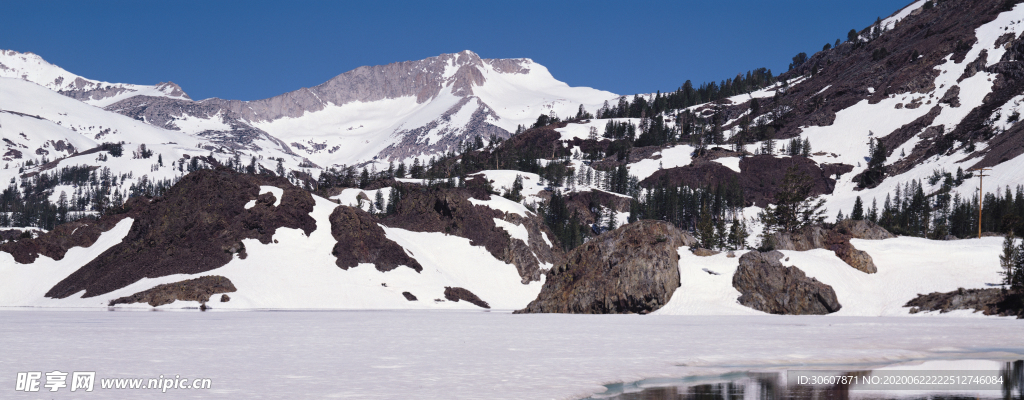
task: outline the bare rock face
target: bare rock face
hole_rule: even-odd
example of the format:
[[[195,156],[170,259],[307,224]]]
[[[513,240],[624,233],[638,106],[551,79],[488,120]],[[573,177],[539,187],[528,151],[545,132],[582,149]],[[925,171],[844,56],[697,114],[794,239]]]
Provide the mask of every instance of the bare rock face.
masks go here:
[[[468,290],[460,287],[445,287],[444,295],[447,300],[457,302],[461,300],[466,301],[479,307],[487,309],[490,309],[490,305]]]
[[[370,215],[361,209],[345,206],[337,206],[329,217],[332,234],[337,241],[332,251],[333,255],[337,257],[337,264],[342,270],[354,267],[361,263],[373,263],[378,270],[383,272],[393,270],[402,264],[419,272],[422,271],[422,267],[416,260],[409,256],[401,246],[386,237],[383,230]]]
[[[124,239],[58,283],[45,294],[49,298],[64,298],[84,290],[84,297],[92,297],[127,286],[145,277],[151,278],[176,274],[197,274],[223,266],[236,256],[245,257],[244,239],[256,239],[268,245],[279,227],[302,229],[307,235],[317,228],[315,221],[309,214],[313,210],[314,200],[308,192],[292,185],[284,178],[238,174],[228,169],[195,171],[184,177],[163,196],[151,200],[139,199],[147,204],[135,206],[132,211],[134,222]],[[273,196],[260,197],[260,185],[273,185],[283,189],[281,203],[275,207]],[[246,209],[245,203],[259,199],[253,207]]]
[[[853,238],[872,240],[879,240],[897,237],[880,226],[868,220],[858,220],[846,219],[836,224],[834,229],[840,233],[849,235]]]
[[[733,278],[733,286],[742,293],[738,300],[740,304],[764,312],[774,314],[803,315],[811,314],[820,315],[837,312],[841,307],[831,286],[808,277],[797,267],[784,267],[779,260],[784,256],[778,251],[765,252],[751,251],[740,257],[739,266]]]
[[[17,263],[26,264],[33,263],[40,254],[56,260],[62,260],[68,250],[74,247],[90,247],[99,237],[102,233],[111,229],[121,220],[129,215],[129,213],[107,215],[97,220],[80,220],[67,223],[58,226],[53,230],[33,238],[23,238],[0,244],[0,251],[9,252]],[[129,208],[138,203],[132,200],[125,208]]]
[[[188,301],[197,301],[204,304],[209,301],[212,294],[236,292],[235,287],[230,280],[222,276],[211,275],[173,283],[159,285],[152,288],[132,295],[111,300],[107,306],[113,306],[119,304],[146,303],[154,307],[172,303],[177,300]],[[229,297],[225,294],[220,297],[222,302],[229,301]]]
[[[678,248],[696,243],[694,239],[671,224],[661,221],[643,220],[619,228],[601,235],[571,251],[564,262],[557,265],[548,272],[547,279],[537,299],[515,313],[573,313],[596,314],[627,313],[647,313],[658,309],[667,303],[680,284]]]
[[[940,292],[934,292],[926,295],[920,294],[903,306],[910,307],[909,313],[913,314],[924,311],[937,311],[944,313],[955,310],[970,310],[979,311],[986,315],[1013,316],[1024,319],[1024,303],[1022,303],[1022,294],[1010,292],[1000,288],[972,289],[959,288],[958,290],[944,293]]]
[[[775,249],[782,250],[805,251],[818,248],[831,250],[841,259],[849,265],[856,269],[869,274],[877,272],[877,268],[874,264],[870,255],[863,251],[855,248],[850,242],[851,238],[878,240],[896,237],[883,228],[867,220],[845,220],[838,223],[831,229],[827,229],[821,226],[810,226],[796,232],[780,232],[773,235],[775,243]]]
[[[508,213],[471,203],[470,198],[487,200],[491,197],[485,192],[476,193],[473,189],[457,188],[427,188],[415,184],[397,185],[402,193],[394,214],[382,217],[380,221],[383,225],[418,232],[441,232],[469,239],[471,245],[483,247],[496,258],[515,266],[523,284],[539,280],[541,275],[540,262],[555,264],[563,255],[558,248],[547,245],[543,238],[544,231],[550,239],[555,236],[537,215],[522,216],[512,213]],[[526,242],[518,238],[512,238],[507,231],[495,225],[495,218],[526,228],[528,235]],[[467,188],[475,184],[472,179],[467,181]]]

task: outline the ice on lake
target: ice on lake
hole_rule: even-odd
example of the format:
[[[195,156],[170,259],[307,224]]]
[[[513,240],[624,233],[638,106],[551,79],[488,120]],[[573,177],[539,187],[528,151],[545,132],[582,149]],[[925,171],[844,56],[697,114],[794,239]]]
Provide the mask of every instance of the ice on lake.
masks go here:
[[[760,370],[849,366],[865,369],[932,360],[1016,360],[1024,357],[1024,321],[1004,318],[780,316],[566,315],[514,315],[502,312],[441,311],[156,311],[70,311],[9,308],[0,313],[0,397],[7,398],[329,398],[378,399],[580,399],[605,391],[605,384]],[[208,390],[118,390],[97,388],[87,396],[68,391],[25,393],[14,391],[18,372],[95,371],[96,379],[169,377],[210,378],[213,386]]]

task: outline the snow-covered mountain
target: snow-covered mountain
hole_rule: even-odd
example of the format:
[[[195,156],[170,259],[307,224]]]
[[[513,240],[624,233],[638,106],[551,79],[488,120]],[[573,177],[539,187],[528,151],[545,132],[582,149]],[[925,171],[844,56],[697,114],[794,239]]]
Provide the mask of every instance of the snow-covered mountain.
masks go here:
[[[46,88],[64,95],[98,107],[102,107],[138,95],[179,99],[189,99],[188,95],[177,85],[172,82],[163,82],[152,86],[105,82],[88,79],[77,75],[49,63],[34,53],[22,53],[10,50],[0,50],[0,77],[20,79],[38,84]]]
[[[554,79],[546,68],[528,59],[482,59],[470,50],[421,60],[357,68],[312,88],[305,88],[267,99],[252,101],[208,99],[195,102],[171,98],[133,97],[108,105],[108,110],[143,119],[152,124],[201,135],[250,129],[266,132],[288,144],[292,150],[322,167],[357,164],[372,160],[408,161],[414,157],[428,158],[457,148],[458,142],[473,140],[476,136],[506,138],[520,125],[530,126],[540,114],[575,115],[580,105],[594,111],[606,100],[617,98],[615,94],[588,88],[574,88]]]

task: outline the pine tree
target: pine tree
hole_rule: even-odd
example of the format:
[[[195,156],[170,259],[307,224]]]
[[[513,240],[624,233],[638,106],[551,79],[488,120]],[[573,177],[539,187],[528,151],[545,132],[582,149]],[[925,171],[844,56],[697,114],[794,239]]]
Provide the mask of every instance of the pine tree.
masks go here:
[[[699,242],[701,247],[710,249],[714,247],[715,241],[715,226],[707,202],[702,203],[700,215],[700,219],[697,225],[697,233]]]
[[[872,203],[872,205],[870,209],[867,217],[870,221],[874,223],[878,223],[878,217],[879,219],[877,204],[877,199],[873,198]]]
[[[854,203],[853,210],[850,216],[851,220],[864,220],[864,215],[863,204],[860,196],[857,196]]]
[[[1005,285],[1012,287],[1014,283],[1015,274],[1017,266],[1018,253],[1019,249],[1015,245],[1015,238],[1012,232],[1011,232],[1005,236],[1002,249],[1003,253],[999,257],[1001,266],[1003,270],[1004,280]]]
[[[607,230],[609,231],[613,230],[617,228],[617,212],[616,207],[612,206],[609,213],[608,217]]]

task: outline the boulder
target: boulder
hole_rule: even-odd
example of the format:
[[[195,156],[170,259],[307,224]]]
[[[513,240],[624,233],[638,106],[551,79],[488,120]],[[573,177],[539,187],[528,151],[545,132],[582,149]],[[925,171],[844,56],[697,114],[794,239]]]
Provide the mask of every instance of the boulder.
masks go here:
[[[838,232],[844,234],[849,235],[853,238],[859,239],[876,240],[895,238],[896,236],[892,234],[880,226],[868,220],[860,220],[846,219],[837,223],[833,229]]]
[[[581,313],[586,314],[647,313],[658,309],[667,303],[680,284],[678,249],[683,246],[696,245],[696,239],[669,223],[661,221],[643,220],[607,232],[574,249],[566,256],[566,260],[551,269],[538,297],[525,308],[515,313]]]
[[[1014,316],[1024,319],[1024,308],[1021,301],[1021,294],[998,288],[970,289],[959,288],[950,292],[935,292],[928,294],[920,294],[903,306],[910,307],[909,313],[914,314],[924,311],[937,311],[944,313],[955,310],[972,310],[976,312],[981,312],[985,315]]]
[[[213,294],[235,292],[236,289],[227,277],[212,275],[173,283],[159,285],[147,290],[109,301],[108,306],[113,306],[119,304],[146,303],[154,307],[172,303],[177,300],[188,301],[197,301],[205,305]],[[225,294],[221,296],[220,302],[226,302],[231,299]]]
[[[782,254],[777,251],[763,252],[751,251],[740,257],[738,268],[733,277],[733,286],[742,293],[738,300],[740,304],[764,312],[774,314],[802,315],[811,314],[819,315],[828,314],[838,311],[841,307],[832,287],[813,278],[808,278],[803,271],[794,266],[786,267],[781,264]]]
[[[445,287],[444,295],[447,300],[457,302],[463,300],[482,308],[488,309],[490,308],[489,304],[481,299],[473,293],[466,289],[459,287]]]

